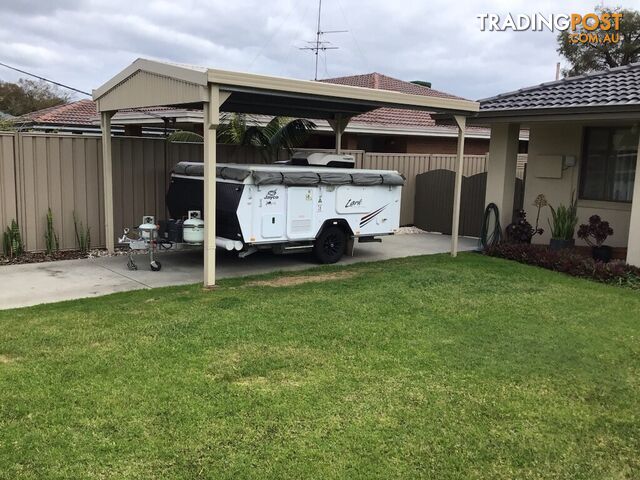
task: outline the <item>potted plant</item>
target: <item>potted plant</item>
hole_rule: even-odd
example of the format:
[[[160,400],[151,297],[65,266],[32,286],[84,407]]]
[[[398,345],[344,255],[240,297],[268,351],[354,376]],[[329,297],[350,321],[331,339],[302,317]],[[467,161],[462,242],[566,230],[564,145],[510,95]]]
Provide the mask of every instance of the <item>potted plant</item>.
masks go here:
[[[592,247],[592,256],[594,260],[607,263],[611,260],[612,254],[612,247],[603,244],[606,240],[608,236],[613,234],[613,230],[610,226],[609,222],[601,220],[600,215],[592,215],[589,219],[589,223],[580,225],[577,235]]]
[[[575,242],[574,237],[576,227],[578,222],[577,213],[577,201],[573,194],[570,206],[560,205],[554,209],[554,207],[549,205],[553,219],[549,223],[551,230],[551,235],[550,246],[551,250],[559,250],[564,248],[568,248],[573,246]]]

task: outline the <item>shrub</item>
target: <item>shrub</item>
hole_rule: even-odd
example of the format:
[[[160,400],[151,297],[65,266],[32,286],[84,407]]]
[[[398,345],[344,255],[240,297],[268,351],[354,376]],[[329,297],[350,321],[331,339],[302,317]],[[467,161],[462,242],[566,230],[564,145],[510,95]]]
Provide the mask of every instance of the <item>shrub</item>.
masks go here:
[[[578,237],[584,240],[589,245],[593,247],[600,247],[606,240],[608,236],[613,234],[613,230],[610,226],[609,222],[605,221],[602,221],[599,215],[592,215],[589,219],[589,223],[580,225],[577,233]]]
[[[74,210],[73,215],[74,225],[76,240],[79,250],[84,253],[88,252],[91,246],[90,228],[88,227],[85,229],[82,222],[78,220]]]
[[[46,220],[47,224],[45,234],[45,245],[46,253],[49,254],[59,250],[59,240],[58,236],[55,231],[53,223],[53,217],[51,209],[49,208],[47,213]]]
[[[532,238],[534,235],[543,233],[543,229],[539,228],[534,228],[526,219],[526,212],[523,210],[519,210],[517,219],[506,227],[505,231],[507,240],[516,243],[530,243]]]
[[[500,243],[484,251],[486,255],[512,260],[522,263],[536,266],[578,277],[586,278],[605,283],[619,285],[637,289],[640,289],[640,268],[629,265],[622,261],[613,261],[606,263],[594,261],[592,258],[579,254],[575,250],[567,249],[555,251],[544,245],[539,245],[507,243]]]
[[[577,215],[577,200],[573,194],[570,206],[559,205],[555,210],[550,204],[549,206],[552,216],[552,221],[548,221],[551,228],[551,237],[554,239],[565,240],[569,240],[573,239],[578,220]]]
[[[15,218],[3,234],[3,251],[5,256],[12,258],[20,255],[24,252],[24,248],[18,224]]]

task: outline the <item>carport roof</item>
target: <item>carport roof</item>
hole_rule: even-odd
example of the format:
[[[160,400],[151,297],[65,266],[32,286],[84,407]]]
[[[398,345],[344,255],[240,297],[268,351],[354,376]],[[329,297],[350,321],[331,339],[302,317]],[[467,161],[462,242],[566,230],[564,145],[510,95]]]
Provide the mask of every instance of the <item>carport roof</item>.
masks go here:
[[[435,97],[313,81],[293,79],[174,64],[144,59],[138,59],[92,93],[99,111],[112,111],[128,108],[139,108],[153,106],[195,106],[209,100],[208,84],[217,85],[220,90],[232,93],[220,109],[232,112],[295,116],[320,119],[331,119],[340,116],[348,117],[382,107],[400,108],[463,115],[471,115],[478,111],[479,103],[463,99]]]

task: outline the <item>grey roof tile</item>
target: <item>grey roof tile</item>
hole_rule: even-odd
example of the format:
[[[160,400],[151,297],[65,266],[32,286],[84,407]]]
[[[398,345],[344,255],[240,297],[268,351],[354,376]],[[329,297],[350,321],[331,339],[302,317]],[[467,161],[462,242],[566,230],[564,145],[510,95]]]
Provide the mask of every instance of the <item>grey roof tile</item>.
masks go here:
[[[504,111],[517,111],[538,109],[591,107],[640,105],[640,63],[637,63],[600,72],[596,72],[574,77],[567,78],[530,87],[480,100],[480,114]]]

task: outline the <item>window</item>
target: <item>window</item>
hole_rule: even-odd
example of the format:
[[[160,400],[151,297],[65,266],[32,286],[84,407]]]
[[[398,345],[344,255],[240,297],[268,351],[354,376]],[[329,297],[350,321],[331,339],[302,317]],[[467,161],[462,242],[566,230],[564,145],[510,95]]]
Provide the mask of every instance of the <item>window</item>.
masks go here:
[[[632,202],[638,143],[638,133],[636,129],[619,127],[607,128],[586,128],[581,169],[580,199],[620,202]]]

